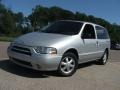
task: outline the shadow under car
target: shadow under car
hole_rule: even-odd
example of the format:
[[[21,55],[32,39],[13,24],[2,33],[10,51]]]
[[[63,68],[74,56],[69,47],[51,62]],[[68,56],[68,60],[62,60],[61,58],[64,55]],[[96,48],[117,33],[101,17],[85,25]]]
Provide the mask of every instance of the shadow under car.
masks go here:
[[[7,72],[17,75],[24,77],[31,78],[48,78],[50,76],[60,77],[57,73],[56,71],[40,71],[27,68],[20,66],[16,64],[15,64],[9,60],[0,60],[0,69],[1,69]],[[79,64],[78,69],[87,67],[98,63],[91,61],[93,62],[82,63],[84,64]]]

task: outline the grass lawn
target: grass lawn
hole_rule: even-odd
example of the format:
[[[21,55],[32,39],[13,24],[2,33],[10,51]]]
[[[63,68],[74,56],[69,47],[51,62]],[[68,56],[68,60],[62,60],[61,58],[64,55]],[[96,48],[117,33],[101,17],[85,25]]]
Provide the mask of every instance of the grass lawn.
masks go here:
[[[12,37],[7,37],[3,36],[5,37],[0,37],[0,41],[4,41],[9,42],[13,41],[14,38]]]

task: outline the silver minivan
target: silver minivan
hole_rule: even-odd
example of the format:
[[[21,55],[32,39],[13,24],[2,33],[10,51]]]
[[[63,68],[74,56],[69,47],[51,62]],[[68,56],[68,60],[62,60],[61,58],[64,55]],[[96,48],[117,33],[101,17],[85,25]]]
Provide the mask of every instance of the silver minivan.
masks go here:
[[[27,34],[19,37],[12,42],[8,48],[8,55],[10,59],[10,60],[19,65],[29,68],[36,69],[34,70],[47,71],[56,70],[63,76],[70,76],[74,74],[77,68],[78,64],[83,63],[90,61],[96,60],[101,64],[103,65],[106,64],[108,58],[110,47],[110,39],[107,30],[103,27],[99,25],[87,22],[80,21],[66,20],[62,20],[60,21],[55,22],[51,24],[50,24],[39,31],[30,33]]]

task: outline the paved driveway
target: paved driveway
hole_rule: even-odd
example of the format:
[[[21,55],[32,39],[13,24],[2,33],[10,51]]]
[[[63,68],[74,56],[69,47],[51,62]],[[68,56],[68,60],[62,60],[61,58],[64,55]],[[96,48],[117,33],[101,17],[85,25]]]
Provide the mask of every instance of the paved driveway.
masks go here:
[[[100,65],[98,65],[94,62],[84,63],[86,64],[80,64],[78,69],[76,73],[73,76],[69,77],[58,77],[60,76],[55,73],[57,72],[42,72],[29,69],[18,66],[10,62],[7,58],[6,49],[9,44],[10,43],[6,43],[0,42],[0,90],[120,90],[120,51],[117,50],[117,51],[112,50],[110,54],[110,58],[108,63],[104,66]]]

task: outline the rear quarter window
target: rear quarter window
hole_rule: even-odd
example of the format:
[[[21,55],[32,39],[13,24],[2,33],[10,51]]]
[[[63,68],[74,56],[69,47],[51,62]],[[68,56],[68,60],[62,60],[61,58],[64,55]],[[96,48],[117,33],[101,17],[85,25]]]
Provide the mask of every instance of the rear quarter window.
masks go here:
[[[96,28],[97,36],[98,39],[109,39],[109,35],[107,30],[105,28],[98,26],[94,27]]]

